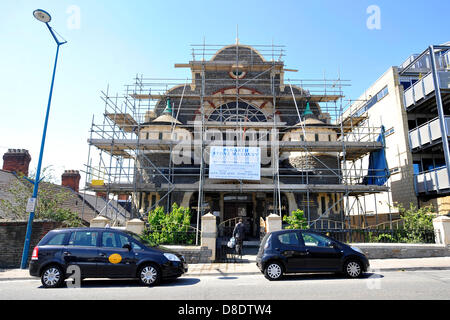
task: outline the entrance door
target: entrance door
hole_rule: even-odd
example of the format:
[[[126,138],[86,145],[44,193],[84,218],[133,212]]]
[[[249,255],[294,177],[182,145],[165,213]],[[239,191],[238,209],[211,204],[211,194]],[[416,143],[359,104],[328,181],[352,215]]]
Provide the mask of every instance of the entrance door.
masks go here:
[[[233,228],[234,228],[235,222],[237,223],[238,218],[242,218],[245,228],[246,236],[251,235],[253,230],[253,204],[251,195],[224,195],[224,211],[223,220],[227,221],[231,219],[236,219],[234,220],[230,220],[234,223],[226,224]]]

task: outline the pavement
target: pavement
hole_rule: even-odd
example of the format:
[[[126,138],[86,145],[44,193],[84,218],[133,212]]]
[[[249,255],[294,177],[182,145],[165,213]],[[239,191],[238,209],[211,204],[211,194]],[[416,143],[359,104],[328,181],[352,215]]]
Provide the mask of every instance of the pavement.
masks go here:
[[[188,266],[189,270],[183,277],[201,276],[221,276],[250,275],[261,274],[260,270],[257,268],[254,255],[242,256],[242,259],[237,259],[235,263],[215,263],[191,264]],[[450,270],[450,257],[432,257],[428,258],[398,259],[370,259],[370,272],[408,271],[433,270]],[[29,275],[28,269],[0,269],[0,281],[23,280],[38,279]]]

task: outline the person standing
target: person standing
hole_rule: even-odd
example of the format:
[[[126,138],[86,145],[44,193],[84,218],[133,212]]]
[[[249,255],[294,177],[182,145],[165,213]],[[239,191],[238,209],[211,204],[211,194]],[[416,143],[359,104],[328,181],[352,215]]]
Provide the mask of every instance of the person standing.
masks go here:
[[[236,254],[242,256],[243,244],[245,233],[245,226],[244,226],[242,218],[240,218],[233,231],[233,236],[236,240],[236,247],[235,245]]]

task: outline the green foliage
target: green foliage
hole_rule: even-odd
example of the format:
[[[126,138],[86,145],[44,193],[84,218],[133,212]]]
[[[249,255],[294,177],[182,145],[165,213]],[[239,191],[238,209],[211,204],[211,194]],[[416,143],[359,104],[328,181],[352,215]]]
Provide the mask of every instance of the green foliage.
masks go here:
[[[370,242],[383,243],[393,243],[398,242],[396,238],[390,234],[386,233],[380,234],[376,236],[377,235],[373,235],[373,233],[370,233],[369,236],[369,240]]]
[[[39,184],[39,188],[36,208],[35,213],[35,219],[56,221],[61,222],[71,227],[80,226],[82,225],[81,221],[76,213],[67,208],[64,208],[64,203],[72,198],[73,194],[65,189],[48,182],[45,180]],[[28,220],[28,214],[26,208],[28,199],[32,196],[33,184],[25,180],[24,176],[20,176],[5,188],[5,192],[10,194],[10,199],[0,199],[0,207],[5,214],[1,218],[16,220]],[[43,172],[47,171],[44,168]]]
[[[426,243],[431,241],[433,237],[429,237],[434,233],[433,225],[432,221],[435,216],[432,212],[432,207],[417,208],[411,203],[409,208],[405,209],[400,203],[396,206],[397,207],[403,222],[403,226],[397,229],[391,230],[390,233],[383,233],[379,234],[374,232],[369,233],[369,242],[375,242],[390,243],[394,242],[399,243]]]
[[[425,234],[433,229],[433,225],[432,221],[435,216],[432,212],[433,208],[430,206],[419,208],[415,207],[411,202],[409,209],[405,209],[402,205],[397,205],[404,224],[403,225],[404,230],[407,230],[406,234],[404,235],[406,242],[417,243],[425,242],[426,238]]]
[[[304,217],[304,213],[302,210],[298,209],[294,211],[293,210],[290,216],[285,216],[283,217],[283,221],[290,225],[285,228],[287,229],[308,229],[309,227],[307,221],[308,220]]]
[[[148,213],[148,226],[144,229],[143,236],[146,240],[155,245],[164,244],[183,244],[190,245],[194,243],[195,239],[195,235],[190,226],[191,214],[189,208],[180,207],[175,203],[173,203],[171,212],[165,213],[163,207],[158,207]]]

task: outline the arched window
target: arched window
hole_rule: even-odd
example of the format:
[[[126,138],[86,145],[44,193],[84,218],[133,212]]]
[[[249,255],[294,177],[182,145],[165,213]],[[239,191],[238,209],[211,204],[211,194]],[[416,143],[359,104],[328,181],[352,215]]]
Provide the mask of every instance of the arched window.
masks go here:
[[[209,115],[208,120],[210,121],[229,122],[227,121],[236,122],[267,122],[267,118],[261,110],[256,107],[244,102],[230,102],[222,105],[218,107]]]

